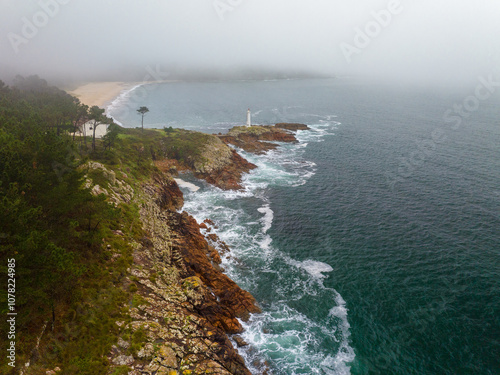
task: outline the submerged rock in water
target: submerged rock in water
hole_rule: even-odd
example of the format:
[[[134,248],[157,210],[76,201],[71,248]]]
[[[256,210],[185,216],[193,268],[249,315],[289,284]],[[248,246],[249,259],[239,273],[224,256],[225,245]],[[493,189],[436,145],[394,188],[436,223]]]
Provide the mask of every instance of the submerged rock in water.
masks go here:
[[[238,347],[243,347],[248,346],[248,344],[242,337],[238,335],[234,335],[233,338],[236,343]]]

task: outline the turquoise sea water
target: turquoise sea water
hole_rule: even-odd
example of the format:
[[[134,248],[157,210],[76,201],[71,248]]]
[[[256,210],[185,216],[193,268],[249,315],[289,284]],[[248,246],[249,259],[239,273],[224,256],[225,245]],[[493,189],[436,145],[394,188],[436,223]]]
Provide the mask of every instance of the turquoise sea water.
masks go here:
[[[259,374],[266,364],[276,374],[500,374],[500,93],[496,92],[461,119],[445,116],[455,103],[462,104],[474,92],[475,86],[458,90],[392,87],[347,80],[293,80],[196,83],[177,83],[143,86],[120,97],[107,111],[125,126],[139,126],[140,120],[134,109],[146,104],[150,110],[144,121],[150,127],[174,126],[217,134],[246,121],[246,108],[252,108],[254,123],[301,122],[311,126],[311,131],[298,131],[299,144],[287,144],[263,156],[241,153],[259,167],[244,178],[245,191],[224,192],[186,175],[181,177],[201,187],[196,193],[185,189],[185,209],[200,221],[208,217],[218,225],[217,234],[233,248],[222,263],[230,276],[255,296],[264,310],[246,322],[243,337],[251,345],[240,351],[253,373]]]

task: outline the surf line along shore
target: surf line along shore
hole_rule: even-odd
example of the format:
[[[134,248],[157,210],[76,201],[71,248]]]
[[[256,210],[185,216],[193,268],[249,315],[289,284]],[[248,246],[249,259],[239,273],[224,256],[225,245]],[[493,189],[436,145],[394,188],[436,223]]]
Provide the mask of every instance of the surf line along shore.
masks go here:
[[[158,80],[148,81],[149,75],[147,75],[144,81],[140,82],[107,81],[103,82],[89,82],[81,85],[74,89],[65,89],[68,93],[79,99],[81,103],[90,107],[95,106],[105,109],[105,113],[114,120],[114,122],[121,126],[124,126],[118,119],[114,118],[110,112],[115,103],[121,101],[121,99],[126,99],[127,103],[126,111],[121,111],[125,114],[130,111],[135,112],[136,109],[143,105],[142,101],[143,93],[139,93],[138,90],[143,88],[143,86],[148,86],[154,84],[177,82],[176,80]],[[96,137],[100,138],[106,134],[108,126],[96,128]],[[152,73],[154,78],[156,73]]]
[[[152,372],[163,369],[184,369],[202,373],[210,368],[216,368],[219,374],[251,375],[243,359],[227,337],[242,332],[243,327],[238,319],[247,320],[251,314],[261,312],[258,304],[249,292],[243,290],[225,274],[220,265],[222,255],[230,251],[229,247],[209,229],[215,225],[209,219],[199,224],[188,212],[182,212],[183,194],[173,179],[177,170],[171,163],[175,160],[159,158],[160,148],[154,158],[156,166],[164,173],[156,175],[152,181],[141,184],[144,191],[144,202],[140,211],[142,223],[147,230],[139,251],[134,254],[134,265],[130,268],[139,286],[137,293],[152,304],[138,307],[131,312],[132,322],[127,326],[134,327],[147,326],[147,341],[141,355],[155,352],[153,343],[162,342],[157,362],[145,361],[141,358],[127,357],[130,365]],[[199,145],[201,155],[196,154],[204,163],[183,164],[184,170],[190,170],[195,177],[199,177],[225,190],[242,189],[242,172],[250,163],[232,157],[236,151],[223,141],[262,153],[264,147],[274,148],[279,146],[272,141],[297,142],[292,129],[309,129],[305,124],[279,124],[274,126],[256,126],[231,129],[225,136],[204,135]],[[161,138],[163,146],[183,136],[193,137],[196,133],[178,129],[168,132],[148,129],[149,135]],[[168,286],[175,292],[170,294],[163,284],[156,284],[152,281],[155,267],[165,268],[168,264],[175,272],[164,272],[170,279]],[[118,364],[123,359],[118,348],[110,358],[111,363]],[[238,345],[237,336],[233,336],[238,346],[245,344],[240,340]],[[140,134],[137,138],[140,145],[141,141]]]
[[[119,96],[123,92],[132,88],[140,84],[139,82],[129,82],[131,83],[123,82],[90,82],[77,87],[76,89],[67,91],[70,94],[78,98],[80,102],[89,106],[97,106],[101,108],[104,108]]]
[[[81,103],[90,106],[88,107],[96,106],[105,109],[107,111],[109,105],[121,96],[137,87],[141,83],[113,82],[90,82],[79,86],[75,89],[71,90],[66,90],[69,94],[79,99]],[[108,125],[95,128],[95,132],[96,138],[102,138],[107,132]],[[84,125],[85,129],[81,131],[84,135],[92,132],[90,123]]]
[[[84,104],[91,106],[95,105],[104,109],[117,99],[124,93],[143,86],[155,84],[178,82],[175,80],[162,80],[148,81],[147,80],[140,82],[107,81],[105,82],[90,82],[79,85],[76,89],[65,89],[68,93],[76,97]],[[138,107],[143,104],[141,103],[137,102]]]
[[[186,264],[186,269],[197,269],[196,273],[200,280],[185,277],[182,282],[186,287],[198,289],[205,285],[212,289],[216,296],[220,296],[217,305],[235,312],[237,317],[246,320],[250,317],[248,313],[259,313],[251,310],[251,297],[244,292],[225,286],[233,283],[220,273],[221,256],[229,255],[231,250],[213,231],[218,225],[207,218],[198,224],[188,213],[184,212],[174,220],[178,223],[172,227],[172,232],[181,234],[180,238],[179,255],[174,256],[177,262]],[[197,169],[195,162],[190,169],[194,176],[202,179],[224,190],[234,190],[243,189],[241,176],[247,171],[238,168],[248,168],[248,162],[244,163],[237,159],[225,158],[226,150],[231,155],[231,151],[236,152],[228,144],[237,146],[250,152],[260,154],[280,146],[276,142],[297,142],[293,131],[300,130],[309,130],[306,124],[277,124],[268,126],[236,127],[231,129],[227,134],[218,136],[210,135],[205,147],[201,146],[204,153],[198,157],[208,162],[209,168],[203,163],[204,168]],[[242,327],[229,316],[213,313],[218,307],[207,300],[202,303],[196,299],[197,310],[204,312],[207,319],[221,326],[228,335],[241,333]],[[172,160],[157,160],[156,165],[166,173],[172,172],[173,177],[177,175],[177,169],[171,164]],[[185,251],[189,247],[191,254],[197,248],[205,248],[209,262],[201,255],[194,257]],[[237,346],[244,346],[248,345],[238,336],[232,336]],[[182,130],[166,132],[173,137],[182,134]],[[185,246],[189,243],[204,243],[208,243],[208,247],[204,246]],[[247,372],[236,372],[230,371],[231,374],[246,374]],[[258,367],[267,368],[263,360]],[[175,194],[166,192],[164,196],[172,196]],[[224,158],[225,162],[221,163]]]

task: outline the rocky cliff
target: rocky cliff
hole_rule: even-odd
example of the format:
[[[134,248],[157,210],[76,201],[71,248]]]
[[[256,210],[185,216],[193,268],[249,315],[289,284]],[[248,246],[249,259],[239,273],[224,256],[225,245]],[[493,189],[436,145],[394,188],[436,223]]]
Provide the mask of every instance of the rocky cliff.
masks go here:
[[[278,144],[270,142],[297,142],[293,132],[310,129],[306,125],[294,123],[280,123],[273,126],[241,126],[233,127],[227,134],[218,136],[186,131],[173,130],[168,133],[161,152],[167,158],[156,158],[156,166],[165,172],[170,173],[174,171],[190,170],[196,177],[225,190],[237,190],[242,188],[241,183],[242,176],[257,167],[240,156],[230,145],[240,148],[248,152],[259,154],[278,147]],[[189,148],[187,156],[180,158],[178,154],[172,153],[172,149],[178,147],[178,140],[179,136],[191,138],[191,144],[196,144],[197,148]],[[172,158],[172,155],[177,155],[177,158]]]
[[[298,142],[293,133],[298,130],[305,130],[309,129],[305,124],[279,123],[274,126],[257,126],[257,125],[248,127],[244,126],[233,127],[227,134],[218,136],[224,143],[233,145],[246,151],[258,154],[262,154],[279,146],[275,143],[270,142]]]
[[[240,189],[242,175],[255,167],[225,143],[230,143],[258,153],[276,146],[268,141],[295,142],[293,131],[303,129],[301,124],[278,124],[274,127],[233,128],[226,136],[203,136],[203,141],[194,152],[182,161],[152,156],[158,171],[140,183],[128,184],[122,171],[117,173],[100,163],[90,162],[87,183],[95,195],[105,194],[115,206],[136,204],[139,208],[138,217],[142,227],[142,238],[128,236],[127,229],[114,231],[114,235],[128,238],[133,249],[131,265],[122,279],[122,288],[132,293],[129,302],[122,307],[127,310],[126,318],[116,322],[119,332],[117,341],[107,356],[111,366],[109,374],[126,373],[132,375],[184,375],[195,374],[250,375],[244,361],[232,344],[227,335],[242,332],[239,319],[247,320],[250,314],[261,312],[254,298],[222,272],[220,251],[231,251],[215,234],[208,231],[205,238],[199,228],[206,229],[211,220],[199,224],[187,212],[179,212],[183,205],[183,195],[172,176],[180,170],[190,170],[196,176],[224,189]],[[108,245],[112,262],[123,256],[119,250]],[[104,182],[97,186],[99,180]]]
[[[198,178],[206,180],[207,182],[225,190],[234,190],[241,189],[241,179],[243,175],[256,167],[254,164],[250,163],[239,155],[233,149],[223,142],[216,136],[202,133],[182,131],[175,134],[179,133],[183,136],[196,137],[196,142],[192,141],[190,143],[195,145],[195,147],[189,147],[187,151],[187,156],[180,158],[170,151],[172,135],[169,136],[163,146],[162,154],[167,158],[157,158],[155,164],[161,170],[167,173],[174,173],[177,171],[189,170]]]
[[[241,183],[242,175],[257,167],[254,164],[250,163],[239,155],[235,150],[229,147],[217,137],[213,136],[203,149],[201,156],[201,161],[194,163],[194,175],[199,178],[203,179],[212,184],[225,190],[237,190],[242,188]]]
[[[200,225],[186,212],[180,213],[176,211],[182,207],[182,193],[173,179],[166,175],[157,175],[142,186],[140,215],[146,235],[135,247],[133,265],[126,280],[136,291],[132,301],[137,301],[130,310],[130,322],[120,322],[122,335],[108,357],[115,367],[127,366],[133,370],[128,374],[236,374],[246,375],[251,374],[225,334],[241,332],[242,328],[237,318],[245,319],[252,313],[260,311],[253,297],[239,287],[219,269],[220,257],[216,249],[210,245],[200,232]],[[134,353],[130,353],[133,337],[143,336]]]

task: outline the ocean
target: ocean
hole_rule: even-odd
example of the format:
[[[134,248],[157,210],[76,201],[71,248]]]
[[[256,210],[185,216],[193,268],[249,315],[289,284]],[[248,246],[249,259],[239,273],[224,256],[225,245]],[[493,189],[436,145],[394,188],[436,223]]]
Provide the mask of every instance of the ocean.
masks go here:
[[[186,210],[200,222],[209,217],[216,225],[215,233],[233,249],[223,257],[223,266],[231,278],[255,296],[263,311],[244,323],[243,338],[250,345],[239,350],[253,374],[260,374],[267,367],[275,374],[500,374],[500,91],[483,89],[479,98],[474,86],[455,89],[394,86],[347,78],[218,82],[178,82],[138,86],[124,93],[109,106],[108,113],[126,127],[140,126],[140,116],[134,111],[145,104],[151,111],[145,116],[145,127],[178,127],[215,134],[245,123],[247,107],[251,109],[254,124],[296,122],[308,124],[312,130],[297,132],[297,144],[285,144],[263,156],[239,152],[259,167],[244,177],[243,191],[223,191],[185,174],[180,177],[200,187],[197,192],[184,188]]]

